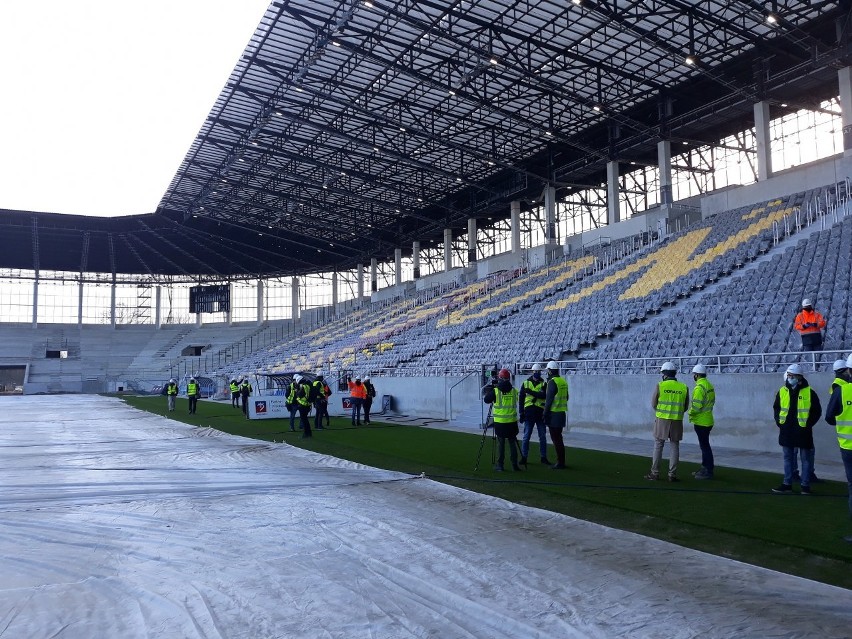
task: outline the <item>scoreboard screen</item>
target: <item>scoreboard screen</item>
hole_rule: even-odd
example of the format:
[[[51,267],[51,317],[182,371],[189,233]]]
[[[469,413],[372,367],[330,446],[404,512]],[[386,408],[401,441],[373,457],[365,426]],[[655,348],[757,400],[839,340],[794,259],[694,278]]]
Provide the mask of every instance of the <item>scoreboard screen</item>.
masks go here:
[[[230,285],[215,285],[213,286],[199,286],[191,287],[189,293],[189,299],[190,313],[199,313],[230,312]]]

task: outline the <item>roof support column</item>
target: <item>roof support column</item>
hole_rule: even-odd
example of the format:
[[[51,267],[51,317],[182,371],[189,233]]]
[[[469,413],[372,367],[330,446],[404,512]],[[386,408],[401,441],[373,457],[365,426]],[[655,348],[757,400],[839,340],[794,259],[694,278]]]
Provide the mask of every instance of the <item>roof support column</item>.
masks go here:
[[[155,287],[155,329],[162,329],[162,287],[159,285]],[[82,302],[82,282],[81,284],[81,304]]]
[[[357,292],[358,302],[359,306],[363,302],[364,292],[364,268],[363,264],[360,263],[356,265]]]
[[[291,276],[291,318],[294,323],[300,318],[299,295],[299,279],[295,276]]]
[[[671,162],[671,142],[667,140],[663,140],[657,143],[660,190],[659,197],[659,203],[662,205],[671,204],[673,200],[672,175]]]
[[[838,70],[839,92],[839,97],[841,108],[844,156],[852,155],[852,67],[847,66]]]
[[[452,229],[444,229],[444,268],[445,272],[449,272],[452,268]]]
[[[333,271],[332,276],[331,285],[332,289],[331,293],[332,297],[332,313],[335,317],[338,312],[338,301],[339,297],[338,288],[338,271]]]
[[[768,101],[764,100],[754,105],[755,130],[756,138],[756,156],[758,175],[758,181],[766,181],[772,174],[771,159],[770,122],[770,106]]]
[[[233,283],[229,282],[228,284],[229,290],[229,301],[228,309],[225,314],[225,320],[226,326],[231,326],[233,322],[233,315],[234,295],[235,291]]]
[[[375,293],[377,290],[377,259],[371,257],[370,270],[371,293]]]
[[[39,275],[39,271],[35,269],[35,276],[33,284],[33,293],[32,316],[32,327],[36,328],[38,324],[38,293]]]
[[[477,222],[475,218],[468,218],[468,265],[475,264],[477,260]]]
[[[519,253],[521,249],[520,240],[520,201],[512,201],[510,204],[510,222],[511,244],[511,252],[515,254]]]
[[[116,289],[117,285],[115,272],[112,273],[111,291],[110,314],[110,318],[112,329],[116,328],[117,323],[116,310]],[[196,317],[196,324],[200,326],[201,320],[201,313],[198,313]]]
[[[556,238],[555,209],[556,191],[555,187],[549,185],[545,187],[544,195],[545,211],[545,245],[550,246],[556,244]]]
[[[257,313],[257,324],[259,325],[263,323],[265,315],[264,300],[264,279],[258,279],[257,286],[257,301],[256,305]]]
[[[412,244],[413,275],[414,280],[420,279],[420,242],[415,240]]]
[[[397,247],[394,251],[394,259],[395,285],[397,286],[401,285],[402,281],[402,249]]]
[[[83,309],[84,289],[83,274],[81,271],[80,278],[78,288],[78,328],[82,328],[83,320]],[[159,303],[159,297],[158,300]]]
[[[607,225],[617,224],[620,220],[619,175],[619,164],[617,160],[612,160],[607,162]]]

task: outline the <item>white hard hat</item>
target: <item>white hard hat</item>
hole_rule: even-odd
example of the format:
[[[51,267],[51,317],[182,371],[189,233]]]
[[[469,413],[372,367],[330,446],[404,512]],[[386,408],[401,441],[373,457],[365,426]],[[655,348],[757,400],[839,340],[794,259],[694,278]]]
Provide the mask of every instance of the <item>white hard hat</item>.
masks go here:
[[[191,377],[190,380],[191,382],[195,382],[197,380],[193,377]]]
[[[557,362],[552,360],[547,363],[546,368],[549,370],[559,370],[559,366]]]
[[[299,382],[301,381],[302,377],[300,374],[295,374],[293,377],[293,381],[298,383]]]
[[[803,375],[802,367],[798,364],[791,364],[786,370],[787,375],[788,374]]]
[[[812,306],[812,303],[810,299],[808,298],[806,298],[802,300],[802,307]]]
[[[852,368],[852,354],[850,354],[846,360],[847,368]]]
[[[676,366],[672,363],[672,362],[668,361],[662,364],[661,368],[661,372],[676,372],[677,370]]]
[[[540,363],[536,363],[532,366],[531,370],[535,372],[536,371],[541,371],[543,367],[542,366]]]
[[[693,367],[692,372],[696,374],[706,374],[707,372],[706,366],[702,364],[697,364]]]
[[[370,380],[370,376],[365,376],[363,379],[363,381],[368,381]]]
[[[173,378],[169,380],[169,383],[173,383],[172,384],[176,383],[175,379]]]
[[[839,359],[833,363],[833,371],[836,372],[848,368],[847,360]]]

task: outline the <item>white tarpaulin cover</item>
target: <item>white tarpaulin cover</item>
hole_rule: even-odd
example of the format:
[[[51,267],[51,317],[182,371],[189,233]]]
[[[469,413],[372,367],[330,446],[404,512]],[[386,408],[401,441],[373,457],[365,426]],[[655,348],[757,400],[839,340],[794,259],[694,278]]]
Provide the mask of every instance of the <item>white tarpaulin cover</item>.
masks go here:
[[[343,638],[347,639],[649,637],[671,638],[750,637],[849,637],[852,633],[852,592],[720,558],[663,542],[453,488],[426,479],[373,469],[280,444],[263,443],[178,423],[129,408],[117,399],[88,396],[0,398],[0,638]]]

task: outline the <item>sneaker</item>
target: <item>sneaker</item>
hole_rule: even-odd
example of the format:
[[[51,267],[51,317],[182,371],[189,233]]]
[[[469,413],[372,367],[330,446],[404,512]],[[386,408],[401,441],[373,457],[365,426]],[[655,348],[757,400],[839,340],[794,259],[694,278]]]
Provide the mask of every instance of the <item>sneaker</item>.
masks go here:
[[[812,474],[810,478],[810,483],[825,483],[825,480],[817,477],[815,474]]]
[[[709,472],[705,470],[703,470],[694,474],[694,478],[698,480],[709,480],[713,479],[713,473]]]
[[[788,484],[782,484],[777,487],[772,489],[772,492],[776,494],[787,494],[792,493],[792,486]]]
[[[680,482],[680,481],[676,476],[670,475],[667,478],[668,482]]]
[[[545,457],[544,457],[540,459],[540,463],[543,465],[551,465],[551,462]]]
[[[694,477],[700,474],[707,472],[705,467],[701,466],[700,469],[696,470],[697,471],[692,472],[692,476],[694,476]]]
[[[497,472],[501,472],[504,470],[502,465],[494,465],[493,468],[493,470]]]
[[[852,535],[848,536],[844,536],[843,539],[846,542],[852,544]]]
[[[566,469],[566,465],[557,463],[552,465],[549,467],[553,470],[557,470]]]
[[[655,481],[659,480],[659,474],[649,473],[643,477],[647,480],[651,481]]]
[[[812,494],[811,490],[809,486],[801,486],[801,494],[804,495],[810,495]]]

